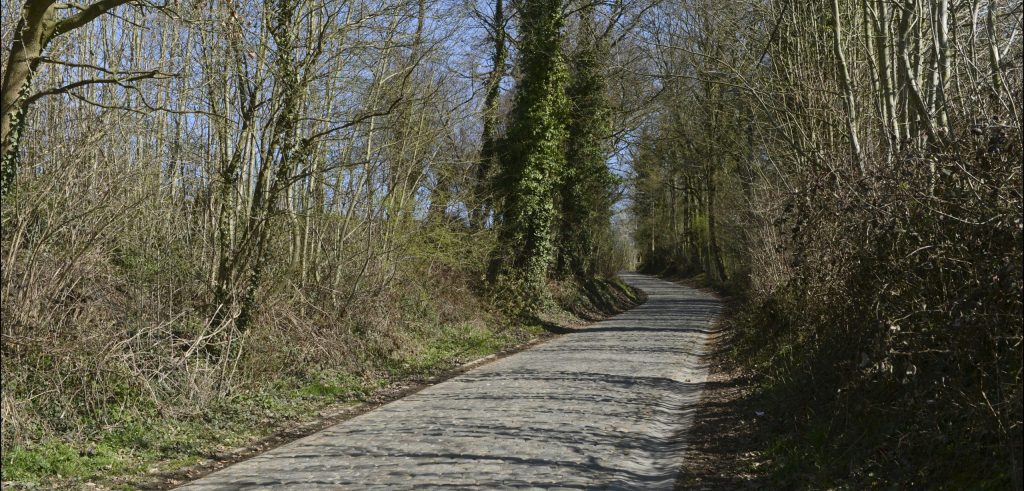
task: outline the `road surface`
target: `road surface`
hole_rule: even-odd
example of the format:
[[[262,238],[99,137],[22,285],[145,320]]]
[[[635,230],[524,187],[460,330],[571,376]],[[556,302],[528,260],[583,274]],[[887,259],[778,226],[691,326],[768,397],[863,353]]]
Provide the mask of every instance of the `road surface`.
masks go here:
[[[694,289],[639,274],[623,274],[623,280],[647,292],[649,300],[637,308],[476,369],[342,423],[204,477],[181,488],[186,490],[287,488],[292,489],[498,489],[517,488],[562,489],[672,489],[681,454],[705,377],[704,345],[721,305],[714,297]]]

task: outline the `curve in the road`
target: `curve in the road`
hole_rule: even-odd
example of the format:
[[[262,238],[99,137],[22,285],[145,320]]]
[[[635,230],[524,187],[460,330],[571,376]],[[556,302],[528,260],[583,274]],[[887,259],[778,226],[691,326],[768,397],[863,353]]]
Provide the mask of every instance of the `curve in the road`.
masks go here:
[[[291,488],[295,489],[524,488],[563,489],[672,489],[688,427],[707,372],[702,358],[705,342],[721,304],[711,294],[639,274],[622,274],[623,279],[648,293],[648,301],[635,309],[474,370],[350,420],[209,475],[182,488],[190,490]]]

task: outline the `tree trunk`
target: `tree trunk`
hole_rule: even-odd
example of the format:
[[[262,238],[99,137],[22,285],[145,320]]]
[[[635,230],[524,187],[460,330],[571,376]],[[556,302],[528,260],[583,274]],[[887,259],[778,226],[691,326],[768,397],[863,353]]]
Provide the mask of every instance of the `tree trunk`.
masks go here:
[[[724,282],[728,279],[726,272],[717,238],[717,222],[715,214],[715,201],[716,187],[714,181],[714,172],[709,168],[705,175],[707,198],[707,216],[708,252],[710,265],[713,269],[713,272],[717,279]]]
[[[838,0],[832,0],[833,26],[833,36],[834,50],[838,65],[837,69],[839,76],[840,86],[843,94],[847,123],[847,132],[853,160],[862,176],[865,172],[857,130],[857,112],[853,89],[849,70],[842,47],[842,28]]]
[[[504,28],[505,20],[503,9],[503,0],[495,0],[495,9],[492,21],[494,48],[492,60],[492,70],[488,76],[483,111],[483,127],[481,155],[476,174],[475,198],[474,208],[471,212],[471,226],[482,229],[493,206],[489,181],[500,161],[497,132],[499,121],[500,83],[504,76],[507,53]]]

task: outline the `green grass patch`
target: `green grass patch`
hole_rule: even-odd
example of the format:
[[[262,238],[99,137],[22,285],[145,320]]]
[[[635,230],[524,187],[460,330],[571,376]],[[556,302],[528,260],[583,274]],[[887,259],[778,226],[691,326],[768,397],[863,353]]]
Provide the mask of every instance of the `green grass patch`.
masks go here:
[[[99,479],[112,474],[128,474],[138,472],[141,468],[139,460],[135,459],[114,447],[104,444],[85,446],[78,446],[59,441],[51,441],[31,447],[15,446],[3,454],[2,479],[6,481],[37,481],[40,476],[50,476],[58,479],[91,480]]]
[[[498,352],[515,344],[515,340],[501,335],[477,322],[464,322],[441,326],[420,335],[419,340],[420,348],[411,353],[404,361],[409,374],[435,374],[452,368],[458,364]]]
[[[161,471],[170,471],[192,465],[208,458],[211,454],[247,444],[270,434],[292,421],[308,420],[319,410],[333,403],[358,401],[368,396],[380,384],[374,385],[346,372],[319,372],[305,380],[283,381],[265,389],[249,391],[219,400],[198,414],[174,418],[162,417],[153,411],[109,414],[102,419],[117,422],[103,426],[96,422],[81,421],[82,427],[104,427],[78,442],[71,443],[51,437],[39,443],[13,446],[3,452],[2,480],[29,485],[77,487],[73,484],[94,481],[129,489],[144,481],[149,469],[155,467]]]
[[[319,376],[298,389],[298,394],[307,397],[318,399],[349,400],[363,400],[375,389],[364,380],[346,372],[327,372],[318,374]]]

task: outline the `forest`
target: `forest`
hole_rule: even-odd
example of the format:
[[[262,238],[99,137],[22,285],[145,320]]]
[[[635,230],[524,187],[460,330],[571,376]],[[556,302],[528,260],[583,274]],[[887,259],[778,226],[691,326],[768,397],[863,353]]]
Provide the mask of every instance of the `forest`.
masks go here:
[[[185,467],[344,401],[368,400],[408,380],[428,380],[464,362],[552,334],[552,325],[591,322],[635,305],[643,296],[615,277],[622,270],[688,277],[735,300],[724,319],[729,362],[750,376],[750,397],[775,417],[751,447],[770,464],[755,469],[781,488],[934,487],[1021,490],[1024,209],[1022,205],[1024,2],[1016,0],[352,0],[95,0],[79,4],[44,0],[11,0],[1,6],[0,251],[2,479],[6,485],[78,487],[89,481],[134,489],[149,474]]]

